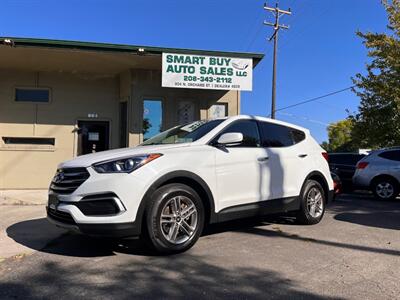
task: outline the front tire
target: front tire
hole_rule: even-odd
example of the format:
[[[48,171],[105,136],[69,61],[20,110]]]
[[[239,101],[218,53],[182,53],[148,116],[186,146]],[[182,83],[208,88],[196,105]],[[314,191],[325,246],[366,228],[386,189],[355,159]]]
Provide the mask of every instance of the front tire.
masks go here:
[[[399,192],[399,184],[393,179],[389,177],[382,177],[374,180],[371,187],[372,191],[377,199],[382,200],[390,201],[395,199],[398,196]]]
[[[305,225],[309,225],[316,224],[320,222],[325,212],[326,196],[324,190],[319,182],[312,180],[307,180],[304,185],[300,197],[300,209],[297,213],[296,217],[298,222]]]
[[[156,190],[151,199],[146,210],[147,237],[150,243],[158,253],[176,253],[186,251],[194,245],[200,236],[203,230],[205,213],[203,204],[199,196],[195,190],[186,185],[173,183],[163,186]]]

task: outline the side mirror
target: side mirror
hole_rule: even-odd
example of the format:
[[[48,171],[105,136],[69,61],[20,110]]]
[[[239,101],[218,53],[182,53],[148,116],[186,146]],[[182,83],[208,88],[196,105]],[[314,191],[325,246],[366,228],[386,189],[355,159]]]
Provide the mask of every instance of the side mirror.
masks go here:
[[[222,134],[219,138],[217,142],[218,144],[227,146],[231,145],[235,145],[239,144],[243,142],[243,135],[242,133],[234,132],[232,133],[228,133]]]

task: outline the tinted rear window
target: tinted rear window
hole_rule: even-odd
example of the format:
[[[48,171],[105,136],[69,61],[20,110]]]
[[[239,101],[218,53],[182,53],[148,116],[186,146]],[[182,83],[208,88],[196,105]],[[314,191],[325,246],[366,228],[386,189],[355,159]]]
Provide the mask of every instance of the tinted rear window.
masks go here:
[[[400,161],[400,150],[389,150],[391,151],[386,151],[379,154],[377,155],[380,157],[390,160],[396,161]]]
[[[305,133],[303,131],[295,129],[291,129],[293,140],[295,144],[296,144],[304,140],[305,138]]]
[[[362,159],[365,155],[355,154],[329,154],[329,161],[330,163],[339,164],[352,165],[356,165],[358,161]]]
[[[300,142],[305,139],[305,133],[299,130],[287,127],[282,125],[265,122],[259,122],[262,138],[262,147],[284,147],[291,146],[295,144]]]

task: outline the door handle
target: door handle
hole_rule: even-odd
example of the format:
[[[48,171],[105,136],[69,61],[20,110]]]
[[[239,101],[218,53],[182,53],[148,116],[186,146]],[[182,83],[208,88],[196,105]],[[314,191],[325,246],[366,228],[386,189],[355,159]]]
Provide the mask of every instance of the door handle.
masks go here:
[[[260,157],[256,159],[260,162],[264,162],[268,160],[270,158],[268,157]]]
[[[307,154],[299,154],[298,157],[303,158],[307,157],[309,155]]]

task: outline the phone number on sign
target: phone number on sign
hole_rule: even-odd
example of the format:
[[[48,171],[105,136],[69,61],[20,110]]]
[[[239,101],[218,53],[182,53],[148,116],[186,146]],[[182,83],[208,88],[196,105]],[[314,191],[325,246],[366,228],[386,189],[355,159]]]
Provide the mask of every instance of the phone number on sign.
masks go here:
[[[218,77],[215,78],[210,76],[198,76],[200,77],[194,76],[184,76],[184,81],[193,82],[205,82],[214,83],[212,82],[219,83],[232,83],[232,78]]]

